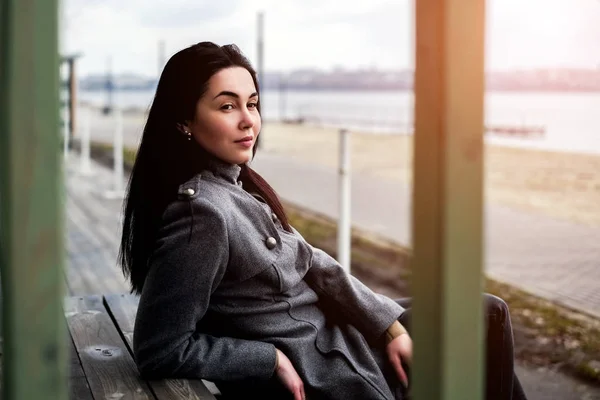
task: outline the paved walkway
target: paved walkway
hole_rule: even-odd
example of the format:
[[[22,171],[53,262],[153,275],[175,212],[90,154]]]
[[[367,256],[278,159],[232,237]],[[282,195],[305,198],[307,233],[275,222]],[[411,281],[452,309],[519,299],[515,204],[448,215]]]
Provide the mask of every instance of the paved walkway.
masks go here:
[[[600,318],[600,229],[521,211],[497,205],[488,205],[485,210],[486,230],[485,266],[488,276],[515,286],[542,297]],[[356,226],[383,236],[407,246],[411,244],[411,194],[409,186],[393,181],[386,181],[354,173],[352,180],[352,223]],[[338,216],[337,175],[334,169],[316,165],[308,165],[301,160],[261,151],[253,164],[254,168],[269,181],[283,199],[334,218]]]

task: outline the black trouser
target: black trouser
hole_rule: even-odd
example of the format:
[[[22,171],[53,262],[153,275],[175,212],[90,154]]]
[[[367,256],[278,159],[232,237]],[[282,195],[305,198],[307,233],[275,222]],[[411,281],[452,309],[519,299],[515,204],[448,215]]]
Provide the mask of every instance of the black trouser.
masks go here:
[[[526,396],[514,371],[514,351],[512,326],[508,307],[502,299],[492,295],[484,294],[486,329],[486,400],[525,400]],[[398,319],[402,324],[410,332],[411,307],[412,299],[408,298],[394,300],[408,310]]]

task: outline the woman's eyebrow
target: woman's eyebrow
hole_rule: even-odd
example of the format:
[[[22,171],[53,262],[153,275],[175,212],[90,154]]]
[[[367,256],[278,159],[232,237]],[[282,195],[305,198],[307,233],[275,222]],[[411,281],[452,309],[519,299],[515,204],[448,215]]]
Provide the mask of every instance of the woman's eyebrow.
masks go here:
[[[240,97],[237,93],[229,91],[221,91],[220,93],[213,98],[213,100],[221,96],[228,96],[232,97],[237,98],[239,99]],[[253,92],[249,97],[250,98],[258,96],[258,94],[257,92]]]

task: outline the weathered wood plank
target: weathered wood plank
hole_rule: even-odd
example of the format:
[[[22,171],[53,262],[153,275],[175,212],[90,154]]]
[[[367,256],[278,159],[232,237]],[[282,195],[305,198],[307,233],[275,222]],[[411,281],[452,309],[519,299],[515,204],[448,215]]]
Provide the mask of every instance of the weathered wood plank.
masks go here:
[[[84,373],[78,353],[76,348],[70,335],[68,340],[69,344],[69,358],[70,362],[69,371],[69,375],[71,378],[76,377],[85,377],[85,373]]]
[[[66,375],[67,355],[65,324],[62,316],[64,243],[61,195],[63,187],[59,127],[59,114],[58,0],[1,0],[0,8],[0,230],[3,309],[5,350],[3,359],[5,376],[3,387],[5,398],[13,400],[28,399],[65,399],[67,395]]]
[[[417,400],[466,399],[480,399],[483,395],[482,369],[483,353],[482,283],[483,213],[483,132],[485,0],[419,0],[414,2],[416,10],[415,136],[413,210],[413,332],[415,340],[413,374],[413,396]]]
[[[80,193],[68,192],[67,197],[69,237],[68,247],[69,251],[69,263],[67,271],[67,278],[74,294],[81,295],[116,293],[124,293],[129,289],[125,279],[120,269],[116,263],[118,251],[117,235],[113,232],[110,243],[100,237],[101,224],[88,214],[92,211],[84,208],[90,206],[92,194],[86,194],[83,188]],[[103,224],[112,224],[115,232],[117,223],[116,217]]]
[[[69,193],[70,199],[80,211],[84,214],[86,219],[94,226],[93,234],[108,248],[112,248],[116,249],[119,243],[121,228],[119,223],[120,219],[122,202],[103,198],[94,182],[83,182],[79,176],[77,179],[70,182],[73,189]]]
[[[193,400],[206,400],[215,399],[214,394],[220,393],[213,383],[201,380],[197,380],[167,379],[169,380],[151,381],[148,382],[157,396],[161,400],[174,400],[183,398]],[[129,347],[130,351],[133,349],[132,344],[133,330],[139,299],[132,295],[122,295],[109,295],[105,296],[106,307],[113,317]],[[212,386],[212,391],[208,388]]]
[[[73,342],[71,337],[69,337],[70,362],[69,393],[69,399],[76,400],[93,400],[92,394],[80,361],[79,356]]]
[[[87,297],[73,297],[65,299],[65,312],[72,337],[93,395],[95,399],[144,400],[156,399],[147,384],[139,378],[136,366],[127,348],[104,306],[100,296],[91,296]]]

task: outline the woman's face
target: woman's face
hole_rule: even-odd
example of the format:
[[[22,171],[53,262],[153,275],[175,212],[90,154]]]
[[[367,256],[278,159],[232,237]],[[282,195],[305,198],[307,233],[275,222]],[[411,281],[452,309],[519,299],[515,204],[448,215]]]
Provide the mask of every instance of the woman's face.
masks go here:
[[[231,67],[222,70],[213,75],[208,82],[208,88],[206,92],[197,102],[194,120],[188,123],[186,127],[196,141],[205,149],[224,161],[233,164],[242,164],[252,160],[252,151],[261,129],[261,119],[257,106],[259,100],[255,86],[249,71],[241,67]]]

